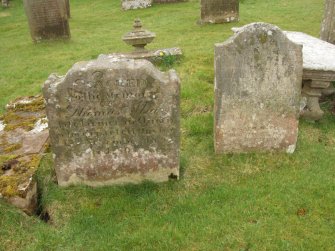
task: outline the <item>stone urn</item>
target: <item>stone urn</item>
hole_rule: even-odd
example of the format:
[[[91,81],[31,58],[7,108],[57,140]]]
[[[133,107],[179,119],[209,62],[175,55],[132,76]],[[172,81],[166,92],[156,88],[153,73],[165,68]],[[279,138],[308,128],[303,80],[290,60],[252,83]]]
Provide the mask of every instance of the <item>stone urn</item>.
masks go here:
[[[141,52],[146,51],[144,47],[148,44],[152,42],[156,35],[152,32],[142,29],[142,24],[140,20],[141,19],[135,19],[133,26],[133,31],[129,32],[122,37],[122,40],[126,43],[134,47],[135,47],[135,52]]]

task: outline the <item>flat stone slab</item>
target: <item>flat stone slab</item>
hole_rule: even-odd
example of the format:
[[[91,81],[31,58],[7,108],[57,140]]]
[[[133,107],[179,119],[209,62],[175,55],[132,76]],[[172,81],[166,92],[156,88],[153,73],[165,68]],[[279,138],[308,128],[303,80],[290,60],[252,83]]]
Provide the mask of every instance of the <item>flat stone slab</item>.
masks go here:
[[[55,168],[59,185],[64,186],[72,184],[84,184],[95,186],[130,183],[139,183],[145,180],[160,182],[179,177],[179,80],[175,72],[171,70],[167,73],[160,72],[149,61],[115,57],[109,56],[86,62],[80,62],[74,65],[65,76],[51,75],[44,85],[43,92],[47,103],[46,107],[50,132],[51,148],[55,157]]]
[[[169,48],[153,50],[140,52],[119,53],[107,54],[108,55],[104,54],[99,55],[98,59],[105,59],[117,57],[123,58],[138,59],[144,59],[148,60],[153,63],[154,63],[162,59],[167,56],[174,56],[179,57],[183,54],[181,49],[177,47],[173,47],[175,48]]]
[[[6,112],[0,117],[0,197],[2,197],[10,203],[21,209],[25,212],[30,215],[35,212],[37,205],[37,185],[34,176],[43,154],[48,146],[49,133],[47,127],[47,123],[45,111],[44,100],[42,96],[32,96],[19,98],[9,103],[6,107]]]
[[[303,66],[304,70],[327,71],[331,71],[335,73],[335,45],[301,32],[288,31],[284,31],[284,34],[292,41],[298,44],[303,45]]]

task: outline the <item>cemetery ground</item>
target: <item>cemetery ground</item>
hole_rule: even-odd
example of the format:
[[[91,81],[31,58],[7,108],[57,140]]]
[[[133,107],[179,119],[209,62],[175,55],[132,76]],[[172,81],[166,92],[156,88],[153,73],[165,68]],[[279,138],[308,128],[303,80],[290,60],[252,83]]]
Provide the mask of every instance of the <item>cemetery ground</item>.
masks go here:
[[[67,42],[58,41],[33,44],[30,37],[28,26],[21,1],[13,0],[9,9],[0,9],[0,113],[4,112],[5,105],[16,97],[39,94],[43,83],[52,71],[63,75],[75,62],[94,59],[100,54],[133,50],[121,41],[121,36],[129,31],[135,18],[140,16],[145,28],[157,33],[157,38],[147,49],[178,47],[183,49],[184,57],[171,66],[178,72],[181,82],[181,180],[158,184],[147,182],[143,184],[97,188],[78,186],[63,188],[58,187],[52,165],[52,154],[48,153],[43,159],[37,174],[40,198],[40,216],[29,217],[0,199],[0,250],[335,250],[335,116],[330,114],[331,102],[326,100],[322,106],[326,114],[322,120],[314,123],[300,119],[297,148],[294,154],[276,153],[215,155],[213,143],[213,113],[214,43],[222,42],[232,35],[231,28],[258,21],[272,23],[284,30],[300,31],[318,37],[323,13],[323,0],[245,0],[240,2],[240,23],[197,26],[200,15],[199,2],[192,0],[186,3],[155,5],[151,8],[124,12],[120,6],[120,1],[100,0],[72,0],[70,25],[72,38]],[[172,59],[167,57],[161,66],[163,70],[169,69]]]

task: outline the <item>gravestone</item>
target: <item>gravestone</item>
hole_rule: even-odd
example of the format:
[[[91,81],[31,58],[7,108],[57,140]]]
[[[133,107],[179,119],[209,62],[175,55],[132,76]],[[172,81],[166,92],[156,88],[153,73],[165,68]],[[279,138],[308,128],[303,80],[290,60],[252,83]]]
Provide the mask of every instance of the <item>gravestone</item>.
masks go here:
[[[239,19],[239,0],[201,0],[201,22],[204,23],[224,23],[238,21]]]
[[[155,4],[159,4],[172,3],[185,2],[189,0],[153,0],[154,5]]]
[[[321,39],[330,43],[335,44],[335,0],[325,0],[325,5],[324,16],[321,29]]]
[[[1,1],[2,3],[2,7],[9,7],[9,0],[3,0]]]
[[[86,62],[76,63],[63,78],[52,74],[44,85],[43,91],[46,101],[46,107],[50,133],[51,147],[55,156],[55,167],[59,185],[63,186],[80,183],[95,186],[129,183],[139,183],[144,180],[150,180],[156,182],[166,181],[170,178],[178,178],[179,174],[179,80],[174,70],[164,73],[156,69],[149,61],[128,59],[119,57],[109,57]]]
[[[125,10],[138,9],[151,7],[152,3],[152,0],[122,0],[122,9]]]
[[[50,39],[70,39],[70,32],[68,20],[69,10],[67,7],[66,1],[62,0],[24,0],[24,5],[26,14],[28,18],[31,36],[34,42]]]
[[[295,150],[298,131],[298,122],[302,76],[302,47],[290,41],[278,27],[263,23],[253,23],[240,28],[235,35],[223,43],[215,45],[215,102],[214,106],[215,126],[215,153],[224,153],[258,151],[286,151],[291,153]]]

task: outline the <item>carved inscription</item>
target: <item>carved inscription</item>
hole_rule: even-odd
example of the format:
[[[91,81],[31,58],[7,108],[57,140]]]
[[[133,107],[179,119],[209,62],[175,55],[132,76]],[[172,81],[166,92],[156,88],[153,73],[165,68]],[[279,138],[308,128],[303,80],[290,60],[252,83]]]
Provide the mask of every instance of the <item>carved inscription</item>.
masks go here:
[[[85,183],[87,181],[123,179],[123,175],[136,174],[149,175],[150,179],[167,180],[170,173],[179,174],[179,105],[178,101],[179,89],[179,83],[174,71],[171,75],[160,73],[149,61],[120,59],[120,62],[110,61],[106,59],[80,63],[74,66],[64,78],[50,76],[44,88],[44,94],[47,101],[47,110],[52,148],[56,156],[56,164],[57,176],[60,184],[67,184],[73,182],[68,180],[74,175]],[[151,172],[157,172],[157,176],[152,176]],[[136,175],[136,182],[140,181]],[[88,177],[94,173],[94,177]],[[119,66],[118,62],[124,67]]]

